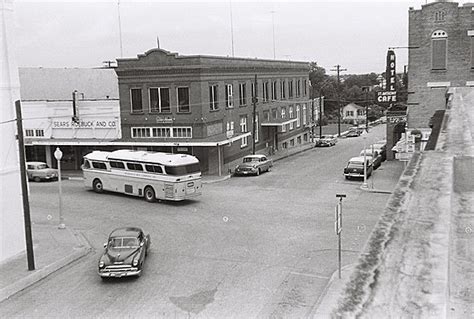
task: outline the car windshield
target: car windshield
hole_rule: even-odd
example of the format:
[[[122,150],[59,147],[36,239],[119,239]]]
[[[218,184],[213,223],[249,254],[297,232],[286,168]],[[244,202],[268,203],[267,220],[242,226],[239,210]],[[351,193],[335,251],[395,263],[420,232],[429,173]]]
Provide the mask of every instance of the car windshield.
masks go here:
[[[243,159],[243,163],[259,162],[259,158],[249,157],[247,157]]]
[[[45,169],[49,168],[47,164],[39,164],[37,167],[37,169]]]
[[[349,162],[348,167],[349,168],[363,168],[363,163],[361,162]]]
[[[115,249],[126,248],[134,248],[138,247],[138,242],[137,238],[133,237],[116,237],[111,239],[110,243],[110,247]]]

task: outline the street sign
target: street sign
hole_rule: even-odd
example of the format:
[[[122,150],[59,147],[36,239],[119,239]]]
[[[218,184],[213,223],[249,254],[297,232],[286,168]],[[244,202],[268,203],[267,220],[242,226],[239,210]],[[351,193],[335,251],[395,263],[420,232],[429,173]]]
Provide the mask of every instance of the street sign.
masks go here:
[[[342,229],[342,222],[341,217],[342,207],[340,202],[336,205],[335,212],[335,231],[336,235],[339,235],[341,233]]]

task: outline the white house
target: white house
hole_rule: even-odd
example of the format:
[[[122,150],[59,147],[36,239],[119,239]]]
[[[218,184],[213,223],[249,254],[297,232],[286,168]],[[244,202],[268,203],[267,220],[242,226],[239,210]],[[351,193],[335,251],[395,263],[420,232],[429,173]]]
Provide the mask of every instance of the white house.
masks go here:
[[[117,76],[114,69],[108,68],[87,69],[73,68],[20,68],[21,95],[26,151],[27,160],[46,161],[51,167],[56,165],[53,153],[58,146],[63,153],[62,168],[75,170],[79,169],[82,162],[82,156],[91,151],[98,148],[105,149],[113,141],[121,138],[121,130],[119,100]]]
[[[343,107],[343,121],[346,122],[350,122],[354,124],[363,123],[365,123],[366,119],[366,115],[365,108],[354,103],[350,103]]]

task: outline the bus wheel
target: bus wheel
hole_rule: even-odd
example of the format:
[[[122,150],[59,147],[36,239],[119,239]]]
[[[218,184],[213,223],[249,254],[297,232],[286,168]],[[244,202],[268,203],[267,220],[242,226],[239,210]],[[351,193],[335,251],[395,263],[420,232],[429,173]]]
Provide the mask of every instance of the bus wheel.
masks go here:
[[[102,193],[103,191],[103,185],[100,179],[95,179],[93,182],[93,190],[97,193]]]
[[[144,196],[146,201],[149,202],[155,202],[156,199],[154,190],[151,186],[147,186],[144,191]]]

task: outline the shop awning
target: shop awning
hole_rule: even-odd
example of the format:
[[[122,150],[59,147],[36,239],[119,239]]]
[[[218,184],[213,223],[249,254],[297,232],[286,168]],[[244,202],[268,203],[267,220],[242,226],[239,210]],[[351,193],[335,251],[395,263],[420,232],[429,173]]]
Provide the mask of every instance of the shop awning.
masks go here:
[[[110,140],[92,139],[35,139],[25,140],[25,146],[59,146],[63,145],[74,146],[141,146],[165,146],[169,147],[176,146],[180,146],[213,147],[226,145],[245,137],[251,136],[251,132],[246,132],[244,133],[239,133],[232,137],[228,137],[223,133],[205,140],[203,139],[186,139],[171,141],[156,141],[156,139],[151,139],[148,141],[144,139],[137,141]]]
[[[297,122],[297,118],[293,118],[295,119],[282,119],[274,120],[267,122],[265,122],[261,123],[261,126],[264,127],[281,127],[288,124],[292,123]]]

